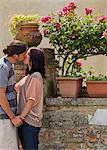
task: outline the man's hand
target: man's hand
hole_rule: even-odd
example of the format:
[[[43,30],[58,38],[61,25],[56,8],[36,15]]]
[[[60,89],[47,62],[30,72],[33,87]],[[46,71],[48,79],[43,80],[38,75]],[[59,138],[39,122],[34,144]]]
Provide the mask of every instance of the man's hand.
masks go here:
[[[23,125],[23,123],[20,117],[19,116],[15,116],[15,117],[11,119],[11,121],[15,127],[17,127],[21,125],[22,123]]]

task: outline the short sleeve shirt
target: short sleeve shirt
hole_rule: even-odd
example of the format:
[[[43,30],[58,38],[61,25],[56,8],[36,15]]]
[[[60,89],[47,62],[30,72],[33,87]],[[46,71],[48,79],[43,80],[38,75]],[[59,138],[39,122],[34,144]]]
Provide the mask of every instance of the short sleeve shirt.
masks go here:
[[[13,112],[16,112],[16,93],[14,88],[15,82],[15,77],[14,73],[13,66],[8,60],[8,59],[5,58],[7,57],[2,57],[0,60],[0,88],[5,88],[6,90],[6,96],[11,108]],[[2,108],[1,106],[0,108],[0,114],[4,114],[5,113]]]

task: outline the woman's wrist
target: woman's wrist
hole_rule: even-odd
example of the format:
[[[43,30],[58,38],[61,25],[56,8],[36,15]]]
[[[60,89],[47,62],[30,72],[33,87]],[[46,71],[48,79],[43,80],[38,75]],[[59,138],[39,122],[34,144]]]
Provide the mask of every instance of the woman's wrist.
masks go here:
[[[25,119],[26,118],[20,115],[19,117],[23,122]]]

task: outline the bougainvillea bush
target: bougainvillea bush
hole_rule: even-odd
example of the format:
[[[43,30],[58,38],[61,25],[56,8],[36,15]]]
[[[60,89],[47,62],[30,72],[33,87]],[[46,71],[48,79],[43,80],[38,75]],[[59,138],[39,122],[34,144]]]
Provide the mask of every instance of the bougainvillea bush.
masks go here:
[[[92,13],[93,10],[90,8],[85,8],[85,11],[82,13],[86,12],[84,18],[80,16],[78,16],[75,12],[75,8],[76,10],[77,6],[74,2],[70,2],[62,9],[55,13],[51,13],[50,15],[42,17],[42,24],[44,36],[49,39],[49,43],[53,46],[57,53],[57,55],[59,59],[63,63],[59,63],[59,75],[64,76],[80,76],[81,74],[81,65],[82,64],[78,63],[78,59],[86,59],[88,56],[100,54],[105,54],[107,51],[107,46],[106,37],[107,39],[106,26],[107,26],[105,22],[106,22],[107,18],[106,16],[102,16],[98,17],[99,16],[93,16]]]

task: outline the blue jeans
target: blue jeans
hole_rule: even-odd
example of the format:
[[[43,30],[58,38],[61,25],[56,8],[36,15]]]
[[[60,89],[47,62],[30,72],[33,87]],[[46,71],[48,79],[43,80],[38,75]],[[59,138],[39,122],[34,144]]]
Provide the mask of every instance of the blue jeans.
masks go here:
[[[38,150],[38,143],[39,145],[38,136],[40,131],[40,127],[35,127],[30,125],[26,123],[23,123],[22,125],[18,127],[18,133],[22,146],[24,150]]]

